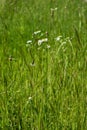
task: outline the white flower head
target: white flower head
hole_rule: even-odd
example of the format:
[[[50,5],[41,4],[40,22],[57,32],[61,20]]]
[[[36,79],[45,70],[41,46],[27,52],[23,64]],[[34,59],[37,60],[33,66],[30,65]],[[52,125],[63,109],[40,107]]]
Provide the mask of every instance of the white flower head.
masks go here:
[[[38,46],[39,46],[44,42],[42,40],[38,40]]]
[[[29,97],[28,100],[32,100],[32,97]]]
[[[29,45],[32,44],[32,40],[28,40],[26,43],[26,47],[27,47],[31,46]]]
[[[26,106],[32,99],[32,97],[29,97],[26,103]]]
[[[38,40],[38,45],[39,47],[42,43],[47,42],[48,42],[48,38],[46,38]]]
[[[32,40],[29,40],[25,43],[30,44],[32,43]]]
[[[62,36],[59,36],[55,38],[56,41],[60,41],[60,40]]]
[[[48,38],[45,38],[41,40],[44,42],[48,42]]]
[[[41,33],[41,30],[37,30],[39,31],[36,31],[32,34],[36,35]]]

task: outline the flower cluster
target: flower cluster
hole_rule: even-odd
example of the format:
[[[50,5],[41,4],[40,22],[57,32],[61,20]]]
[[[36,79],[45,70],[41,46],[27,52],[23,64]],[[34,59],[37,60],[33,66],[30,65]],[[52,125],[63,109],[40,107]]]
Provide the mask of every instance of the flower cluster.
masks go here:
[[[40,46],[42,43],[47,42],[48,42],[48,38],[46,38],[38,40],[38,45]]]
[[[33,32],[33,34],[32,34],[32,40],[29,40],[26,42],[26,47],[29,47],[32,44],[36,46],[36,44],[39,50],[39,47],[43,47],[44,46],[49,49],[50,48],[50,45],[48,44],[48,32],[47,31],[44,33],[40,30]],[[44,45],[43,45],[44,44]],[[45,45],[46,45],[46,46]],[[44,49],[44,48],[43,48]]]
[[[48,37],[48,32],[47,31],[44,33],[40,30],[33,32],[32,36],[32,40],[28,40],[26,43],[26,47],[30,47],[30,45],[38,46],[37,47],[37,49],[40,50],[42,48],[43,49],[47,48],[48,49],[52,46],[49,45],[50,39]],[[54,43],[59,43],[60,47],[66,44],[67,43],[69,43],[72,47],[71,39],[68,37],[64,38],[64,37],[60,35],[54,38],[52,39],[54,39]],[[58,9],[53,9],[56,10]]]

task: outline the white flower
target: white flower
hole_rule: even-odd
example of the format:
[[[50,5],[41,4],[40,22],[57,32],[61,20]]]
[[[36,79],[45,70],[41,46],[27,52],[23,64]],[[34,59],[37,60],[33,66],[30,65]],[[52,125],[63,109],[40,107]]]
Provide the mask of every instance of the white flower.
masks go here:
[[[26,103],[26,106],[32,99],[32,97],[29,97]]]
[[[40,46],[42,43],[47,42],[48,42],[48,38],[46,38],[38,40],[38,45]]]
[[[32,44],[32,40],[28,40],[26,43],[26,47],[29,47],[30,44]]]
[[[28,100],[31,100],[32,98],[33,97],[29,97]]]
[[[36,35],[42,32],[40,30],[35,32],[34,31],[34,35]]]
[[[45,38],[41,40],[44,42],[48,42],[48,38]]]
[[[42,40],[38,40],[38,45],[40,46],[41,45],[43,41]]]
[[[55,38],[56,41],[60,41],[60,40],[62,36],[59,36]]]
[[[32,43],[32,40],[28,40],[27,43],[28,44]]]

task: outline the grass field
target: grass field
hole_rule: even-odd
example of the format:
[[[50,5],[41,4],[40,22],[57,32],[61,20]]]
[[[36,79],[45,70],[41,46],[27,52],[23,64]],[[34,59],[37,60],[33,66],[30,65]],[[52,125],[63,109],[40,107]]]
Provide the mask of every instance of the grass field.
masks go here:
[[[87,130],[87,2],[84,0],[34,0],[14,0],[13,2],[10,0],[6,1],[2,0],[0,6],[2,6],[0,9],[0,130]]]

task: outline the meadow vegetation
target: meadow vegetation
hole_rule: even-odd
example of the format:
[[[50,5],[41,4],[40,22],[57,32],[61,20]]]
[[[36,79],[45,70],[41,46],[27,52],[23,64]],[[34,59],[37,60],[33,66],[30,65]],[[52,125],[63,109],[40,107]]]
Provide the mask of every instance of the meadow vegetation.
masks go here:
[[[0,13],[0,130],[87,130],[87,2],[84,0],[12,0],[14,1],[8,0],[4,2],[2,0],[1,4]]]

